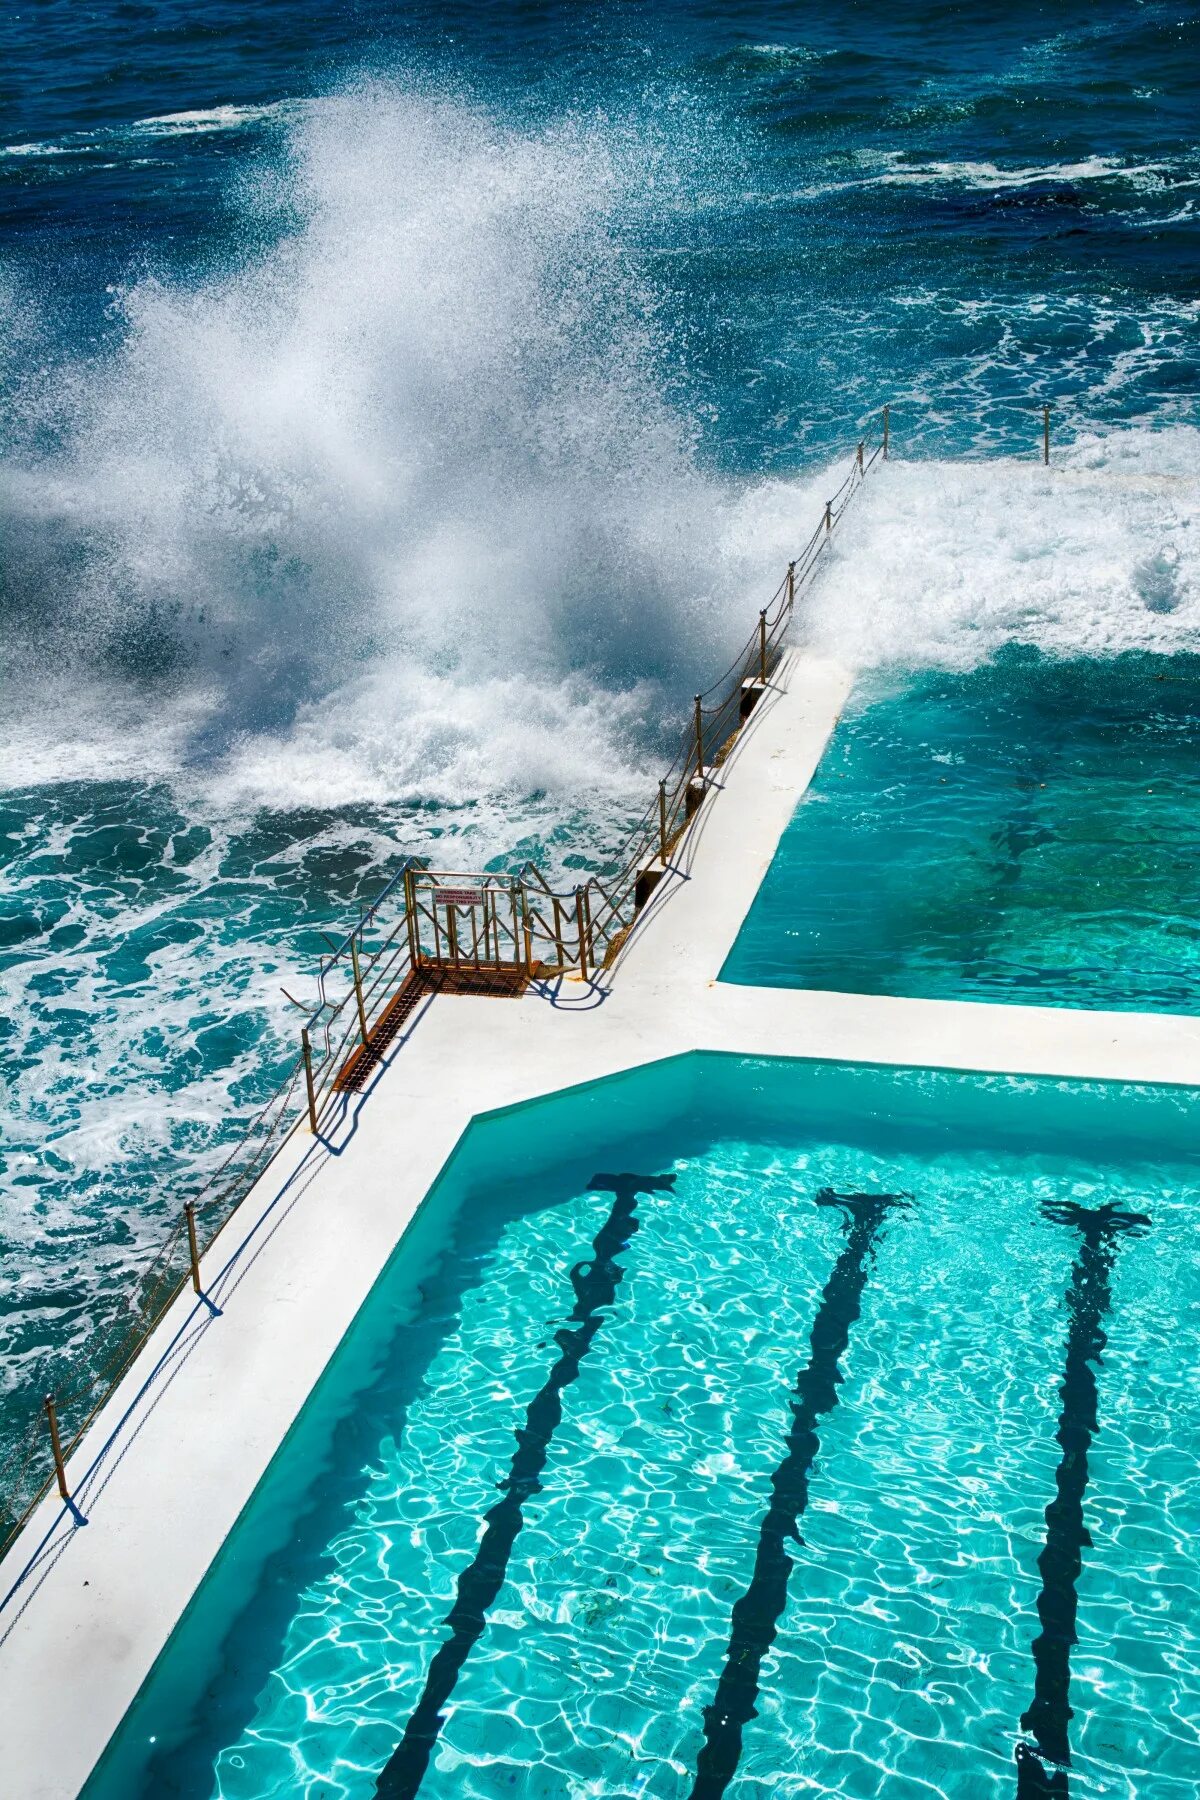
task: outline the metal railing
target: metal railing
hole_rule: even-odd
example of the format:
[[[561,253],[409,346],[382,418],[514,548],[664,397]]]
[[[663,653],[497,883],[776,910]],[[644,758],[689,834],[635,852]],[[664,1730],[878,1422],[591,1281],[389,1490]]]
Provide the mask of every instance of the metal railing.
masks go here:
[[[44,1398],[0,1466],[0,1555],[4,1551],[54,1480],[65,1501],[71,1498],[64,1465],[152,1332],[188,1282],[201,1294],[200,1260],[287,1139],[305,1122],[315,1131],[333,1099],[339,1074],[359,1041],[368,1039],[376,1017],[411,971],[405,885],[408,869],[422,865],[408,858],[355,926],[320,962],[317,975],[318,1003],[301,1026],[299,1054],[218,1165],[181,1199],[177,1219],[148,1265],[139,1272],[112,1316],[89,1347],[86,1371]]]
[[[878,440],[863,438],[848,474],[826,505],[821,521],[788,569],[738,656],[709,689],[695,697],[679,750],[654,799],[610,865],[570,891],[556,891],[533,862],[513,874],[433,872],[422,858],[407,858],[357,924],[318,964],[318,1002],[300,1029],[300,1053],[219,1165],[181,1201],[176,1223],[89,1354],[87,1373],[45,1398],[0,1467],[0,1556],[55,1480],[64,1501],[73,1505],[65,1464],[160,1320],[189,1282],[203,1299],[200,1261],[283,1144],[304,1124],[316,1135],[357,1056],[371,1054],[373,1039],[401,996],[436,975],[505,971],[530,979],[576,970],[585,981],[611,966],[753,708],[767,688],[799,598],[814,578],[840,518],[875,462],[889,453],[887,408]]]

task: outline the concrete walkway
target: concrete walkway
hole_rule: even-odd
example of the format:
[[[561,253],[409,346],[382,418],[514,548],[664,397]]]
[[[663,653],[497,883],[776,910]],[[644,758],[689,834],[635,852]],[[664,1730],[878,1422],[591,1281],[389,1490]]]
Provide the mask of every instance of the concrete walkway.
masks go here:
[[[721,986],[715,979],[850,689],[848,672],[789,653],[748,727],[604,988],[567,980],[553,994],[510,1001],[441,996],[424,1006],[363,1097],[352,1096],[323,1140],[296,1133],[213,1246],[202,1271],[216,1314],[188,1291],[174,1306],[70,1463],[69,1474],[87,1529],[77,1526],[55,1495],[42,1504],[0,1569],[0,1724],[5,1791],[26,1800],[68,1800],[79,1791],[229,1531],[471,1116],[690,1049],[1200,1085],[1200,1020]]]

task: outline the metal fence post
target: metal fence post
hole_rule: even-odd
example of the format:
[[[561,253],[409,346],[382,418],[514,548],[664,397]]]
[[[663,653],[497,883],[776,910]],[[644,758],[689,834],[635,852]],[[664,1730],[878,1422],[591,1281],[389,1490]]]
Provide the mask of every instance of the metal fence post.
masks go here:
[[[306,1026],[302,1030],[302,1048],[305,1076],[310,1129],[313,1135],[317,1135],[317,1115],[313,1073],[311,1046],[308,1029]]]
[[[357,944],[352,933],[350,941],[350,945],[353,979],[362,1045],[367,1048],[369,1039]]]
[[[561,970],[566,968],[565,946],[562,931],[562,911],[558,895],[552,895],[555,946],[558,961],[557,966]]]
[[[667,803],[667,783],[664,778],[659,784],[659,830],[660,858],[665,869],[667,864],[668,852]]]
[[[488,914],[490,910],[490,918],[492,938],[491,954],[496,964],[501,961],[497,890],[489,887],[485,892],[484,943],[485,961],[488,955]]]
[[[883,436],[882,451],[884,460],[888,460],[889,454],[890,422],[890,404],[885,404],[883,408]]]
[[[1047,403],[1043,408],[1043,460],[1045,465],[1049,465],[1050,455],[1050,407]]]
[[[61,1445],[55,1400],[52,1394],[46,1396],[44,1403],[49,1429],[58,1488],[62,1499],[69,1505],[71,1498],[66,1477],[65,1465]]]
[[[416,910],[411,866],[406,867],[404,873],[403,889],[410,962],[413,969],[417,969],[420,959]]]
[[[864,446],[864,441],[860,440],[857,447],[857,467],[860,474],[863,472]]]
[[[186,1223],[192,1284],[197,1295],[202,1295],[196,1227],[194,1202],[190,1201],[184,1203],[184,1211]]]
[[[759,617],[759,649],[760,679],[764,687],[767,679],[767,614],[766,609],[761,609]],[[788,604],[790,608],[793,570],[789,565],[788,578]]]
[[[827,500],[825,512],[825,530],[828,537],[832,527],[832,502]]]
[[[694,729],[698,776],[703,777],[704,763],[704,747],[702,705],[702,696],[696,695],[694,699]]]
[[[533,945],[532,926],[526,885],[524,881],[519,884],[520,904],[520,917],[523,936],[526,972],[532,977],[533,967]]]
[[[576,920],[578,939],[580,977],[585,981],[589,979],[588,926],[586,892],[582,886],[575,889],[576,905]]]

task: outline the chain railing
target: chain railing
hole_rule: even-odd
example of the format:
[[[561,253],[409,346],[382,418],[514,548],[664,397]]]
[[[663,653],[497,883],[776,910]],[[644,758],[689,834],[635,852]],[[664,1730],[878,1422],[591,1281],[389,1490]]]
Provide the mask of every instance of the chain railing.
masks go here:
[[[160,1320],[188,1284],[204,1299],[200,1261],[283,1144],[304,1124],[317,1135],[360,1057],[370,1059],[400,1000],[447,973],[510,972],[526,980],[576,970],[586,980],[612,965],[715,777],[776,669],[798,598],[812,582],[845,510],[877,459],[888,456],[888,413],[885,407],[880,438],[860,441],[850,472],[827,503],[819,524],[788,569],[739,655],[710,688],[695,697],[687,730],[654,799],[610,864],[572,890],[556,891],[533,862],[513,874],[457,874],[430,870],[423,859],[407,858],[354,928],[319,962],[317,1003],[300,1029],[300,1053],[219,1165],[184,1199],[164,1243],[137,1276],[117,1317],[103,1330],[83,1376],[46,1396],[0,1467],[0,1556],[56,1479],[63,1502],[73,1505],[65,1464]]]

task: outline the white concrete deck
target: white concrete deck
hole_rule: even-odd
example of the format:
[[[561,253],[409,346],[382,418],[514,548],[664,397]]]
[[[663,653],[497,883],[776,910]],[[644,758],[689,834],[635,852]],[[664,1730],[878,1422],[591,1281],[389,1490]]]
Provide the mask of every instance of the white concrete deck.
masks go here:
[[[295,1134],[218,1241],[203,1270],[219,1318],[187,1294],[176,1304],[70,1464],[69,1473],[88,1526],[77,1528],[54,1496],[43,1503],[0,1569],[0,1727],[6,1792],[25,1800],[67,1800],[78,1793],[205,1572],[471,1116],[689,1049],[1200,1085],[1200,1020],[721,986],[715,979],[850,688],[847,672],[790,654],[679,852],[679,865],[648,906],[605,992],[567,982],[554,1003],[439,997],[421,1013],[364,1098],[354,1101],[324,1143]]]

